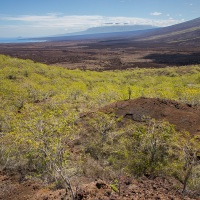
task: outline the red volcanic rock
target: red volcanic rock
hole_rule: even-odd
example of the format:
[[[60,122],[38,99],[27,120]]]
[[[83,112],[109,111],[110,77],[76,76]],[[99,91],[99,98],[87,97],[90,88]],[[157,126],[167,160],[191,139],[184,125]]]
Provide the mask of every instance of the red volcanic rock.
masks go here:
[[[134,100],[129,100],[116,102],[102,108],[101,111],[109,113],[109,112],[113,112],[118,117],[122,117],[131,119],[134,121],[140,122],[144,121],[145,117],[149,117],[158,120],[165,120],[174,125],[177,131],[187,131],[193,134],[200,134],[200,108],[194,107],[188,104],[185,104],[170,100],[164,100],[157,98],[146,98],[142,97]]]

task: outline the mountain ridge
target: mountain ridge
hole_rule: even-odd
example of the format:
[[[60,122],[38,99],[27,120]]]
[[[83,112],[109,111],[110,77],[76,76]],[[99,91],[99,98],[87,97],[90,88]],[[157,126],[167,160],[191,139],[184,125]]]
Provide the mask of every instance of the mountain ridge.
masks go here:
[[[178,24],[162,28],[156,30],[151,32],[152,33],[146,33],[142,34],[136,38],[136,41],[145,41],[152,42],[175,43],[188,44],[192,43],[193,45],[197,45],[197,41],[200,41],[200,18],[198,18]]]
[[[115,25],[108,25],[93,27],[87,29],[82,31],[69,33],[53,35],[54,36],[44,36],[47,37],[55,37],[72,36],[82,35],[93,34],[109,33],[122,32],[137,31],[141,30],[145,30],[149,29],[160,28],[156,26],[146,25],[126,25],[128,24],[122,25],[117,25],[113,24]]]
[[[49,37],[33,38],[30,39],[34,39],[39,40],[54,41],[61,41],[70,40],[89,40],[93,39],[97,40],[100,39],[121,38],[130,38],[134,36],[138,36],[141,34],[150,32],[154,31],[155,28],[151,29],[147,29],[131,31],[125,31],[113,32],[95,33],[80,34],[76,35],[71,35],[55,36]]]

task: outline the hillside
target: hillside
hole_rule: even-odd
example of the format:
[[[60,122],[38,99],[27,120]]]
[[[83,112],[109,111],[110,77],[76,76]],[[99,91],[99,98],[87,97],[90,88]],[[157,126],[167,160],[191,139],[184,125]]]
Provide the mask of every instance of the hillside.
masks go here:
[[[157,30],[150,33],[140,35],[138,40],[140,41],[164,43],[186,45],[192,45],[196,46],[199,44],[200,38],[200,18],[199,18],[192,20],[178,24],[172,26],[161,28]]]
[[[162,28],[157,28],[150,26],[126,26],[128,25],[120,26],[110,26],[91,28],[87,30],[82,32],[54,37],[49,37],[41,38],[41,40],[54,41],[87,40],[108,40],[109,38],[121,40],[120,39],[126,40],[124,42],[128,39],[129,43],[138,41],[145,42],[149,45],[149,43],[161,43],[165,44],[165,43],[174,45],[179,44],[179,45],[198,46],[198,42],[200,41],[200,17],[189,21]]]
[[[200,192],[199,187],[200,183],[199,170],[200,165],[199,158],[199,144],[200,66],[175,67],[160,69],[140,69],[108,71],[100,72],[84,70],[70,70],[57,66],[49,66],[28,60],[23,60],[0,55],[0,189],[0,199],[6,200],[17,199],[30,199],[34,200],[53,199],[78,199],[82,200],[97,199],[152,199],[199,199]]]

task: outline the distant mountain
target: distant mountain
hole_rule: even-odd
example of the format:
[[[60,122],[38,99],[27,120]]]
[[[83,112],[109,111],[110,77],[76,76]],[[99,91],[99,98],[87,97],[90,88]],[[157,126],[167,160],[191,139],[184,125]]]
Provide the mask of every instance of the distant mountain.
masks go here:
[[[85,31],[67,34],[62,35],[58,35],[50,37],[34,38],[37,40],[57,41],[68,40],[79,40],[100,39],[119,38],[127,38],[140,35],[142,33],[148,33],[156,29],[158,29],[158,27],[151,26],[147,25],[117,25],[113,26],[106,26],[90,28]]]
[[[199,18],[192,20],[178,24],[171,26],[158,29],[154,31],[142,34],[136,38],[138,39],[136,40],[143,41],[169,43],[185,44],[199,46],[200,42],[200,18]]]
[[[158,27],[147,25],[111,25],[113,26],[109,26],[93,27],[88,29],[84,31],[70,34],[66,34],[66,36],[78,35],[93,34],[106,33],[123,32],[136,31],[140,30],[144,30],[156,28]]]

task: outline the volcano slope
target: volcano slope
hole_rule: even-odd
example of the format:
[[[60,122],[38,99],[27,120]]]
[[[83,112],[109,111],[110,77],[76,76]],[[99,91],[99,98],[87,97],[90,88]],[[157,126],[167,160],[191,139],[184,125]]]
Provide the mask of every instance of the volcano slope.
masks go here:
[[[197,200],[200,198],[192,193],[185,195],[181,193],[182,184],[174,178],[157,177],[152,179],[144,176],[138,179],[123,176],[121,179],[121,195],[119,196],[111,187],[108,180],[91,180],[91,182],[86,181],[77,191],[76,198],[78,200],[88,199],[93,200],[101,199],[108,200],[114,200],[145,199],[161,199],[166,200],[170,199],[185,200],[190,200],[192,199]],[[181,103],[170,100],[163,100],[156,98],[146,98],[142,97],[134,100],[119,101],[106,106],[100,109],[101,112],[108,113],[114,113],[118,117],[123,117],[125,121],[130,119],[137,123],[141,123],[145,122],[145,118],[148,117],[158,120],[165,120],[174,125],[176,130],[181,131],[188,131],[193,135],[200,134],[200,111],[199,107]],[[52,199],[60,200],[66,198],[65,190],[58,190],[52,191],[48,189],[43,189],[46,187],[42,183],[35,181],[30,181],[8,174],[0,173],[0,199],[4,200],[19,199],[41,200]]]
[[[174,125],[177,131],[188,131],[193,135],[200,134],[200,107],[195,107],[189,104],[179,103],[175,101],[169,100],[162,100],[158,98],[146,98],[142,97],[134,100],[121,101],[111,104],[102,108],[102,111],[108,113],[115,113],[117,117],[122,117],[131,119],[137,122],[141,122],[145,121],[145,118],[153,118],[157,120],[165,120]]]

